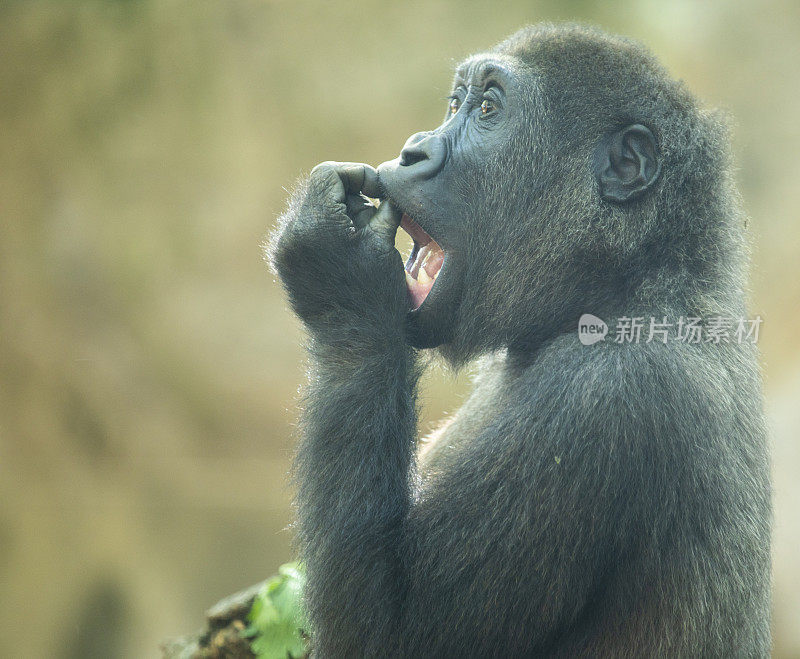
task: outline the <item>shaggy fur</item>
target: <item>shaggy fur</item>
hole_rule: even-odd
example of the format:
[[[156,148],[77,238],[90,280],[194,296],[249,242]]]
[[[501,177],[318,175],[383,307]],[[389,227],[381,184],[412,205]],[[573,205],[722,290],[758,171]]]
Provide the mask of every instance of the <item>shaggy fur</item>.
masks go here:
[[[271,260],[309,332],[311,367],[297,460],[299,541],[310,580],[306,594],[318,657],[658,657],[767,657],[770,649],[770,482],[756,350],[750,344],[624,343],[579,344],[576,325],[581,312],[594,313],[613,326],[618,317],[743,316],[743,220],[730,178],[724,125],[705,110],[640,45],[578,25],[525,27],[495,48],[529,70],[526,115],[504,151],[462,173],[459,190],[471,209],[464,215],[472,256],[452,339],[440,351],[457,366],[481,354],[474,392],[448,425],[415,458],[417,355],[403,340],[404,288],[393,255],[382,254],[388,274],[376,280],[376,260],[340,257],[342,249],[355,249],[341,208],[316,204],[314,176],[296,192],[270,250]],[[662,174],[645,195],[622,205],[602,201],[590,166],[600,139],[631,122],[648,126],[658,140]],[[327,233],[308,229],[326,221]]]

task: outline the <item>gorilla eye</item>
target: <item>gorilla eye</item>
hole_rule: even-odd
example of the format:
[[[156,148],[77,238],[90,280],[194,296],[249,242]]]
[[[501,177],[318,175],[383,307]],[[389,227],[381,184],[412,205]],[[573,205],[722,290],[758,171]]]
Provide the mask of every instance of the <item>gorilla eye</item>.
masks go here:
[[[460,100],[456,97],[451,97],[449,105],[449,110],[451,115],[455,115],[460,107]]]
[[[484,99],[480,107],[482,115],[486,115],[490,114],[495,111],[496,107],[492,101],[488,99]]]

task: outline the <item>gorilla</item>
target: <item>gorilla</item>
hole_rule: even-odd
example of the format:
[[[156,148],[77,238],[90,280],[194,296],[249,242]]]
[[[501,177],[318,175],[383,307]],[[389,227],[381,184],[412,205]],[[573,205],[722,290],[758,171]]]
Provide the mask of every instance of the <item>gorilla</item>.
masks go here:
[[[550,24],[527,27],[458,66],[444,121],[438,128],[409,137],[398,158],[379,165],[324,162],[298,185],[266,252],[308,334],[309,367],[295,468],[299,545],[308,576],[305,600],[312,627],[313,653],[320,657],[763,657],[769,655],[771,485],[757,352],[752,341],[681,340],[679,319],[694,318],[706,330],[713,318],[744,318],[745,222],[731,177],[725,120],[706,110],[641,45],[589,27]],[[426,350],[435,348],[455,368],[471,363],[476,373],[473,392],[456,414],[417,445],[415,396]],[[631,318],[657,319],[664,336],[627,340],[618,332]],[[588,346],[579,340],[578,319],[587,312],[608,324],[608,337]],[[399,227],[415,242],[405,264],[393,244]]]

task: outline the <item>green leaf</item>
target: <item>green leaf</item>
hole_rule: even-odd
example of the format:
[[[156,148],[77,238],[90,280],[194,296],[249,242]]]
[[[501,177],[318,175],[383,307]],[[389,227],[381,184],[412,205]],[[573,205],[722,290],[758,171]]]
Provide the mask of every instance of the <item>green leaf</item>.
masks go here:
[[[305,581],[305,576],[301,566],[295,562],[280,566],[278,573],[266,582],[257,596],[248,615],[249,627],[243,632],[248,638],[252,638],[251,647],[254,653],[262,659],[299,659],[307,653],[306,639],[310,634],[310,629],[302,604],[302,592]]]

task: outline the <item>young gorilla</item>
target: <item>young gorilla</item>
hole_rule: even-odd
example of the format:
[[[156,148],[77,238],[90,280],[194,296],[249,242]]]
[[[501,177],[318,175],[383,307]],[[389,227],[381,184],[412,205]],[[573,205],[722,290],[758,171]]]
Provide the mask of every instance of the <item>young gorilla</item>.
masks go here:
[[[523,29],[491,51],[470,58],[457,69],[448,116],[439,128],[410,137],[398,159],[379,166],[332,163],[320,164],[294,195],[270,248],[270,258],[310,336],[311,369],[297,462],[299,535],[309,583],[306,594],[317,657],[660,656],[765,656],[769,655],[770,487],[758,370],[752,343],[679,341],[674,326],[668,339],[615,342],[614,327],[621,318],[743,318],[743,218],[729,176],[724,128],[639,45],[585,27],[544,25]],[[415,459],[417,352],[435,346],[456,366],[484,354],[472,397]],[[612,326],[607,340],[586,347],[578,341],[577,320],[588,311]],[[392,241],[400,223],[416,244],[405,269]],[[383,200],[379,209],[366,205],[360,193]]]

